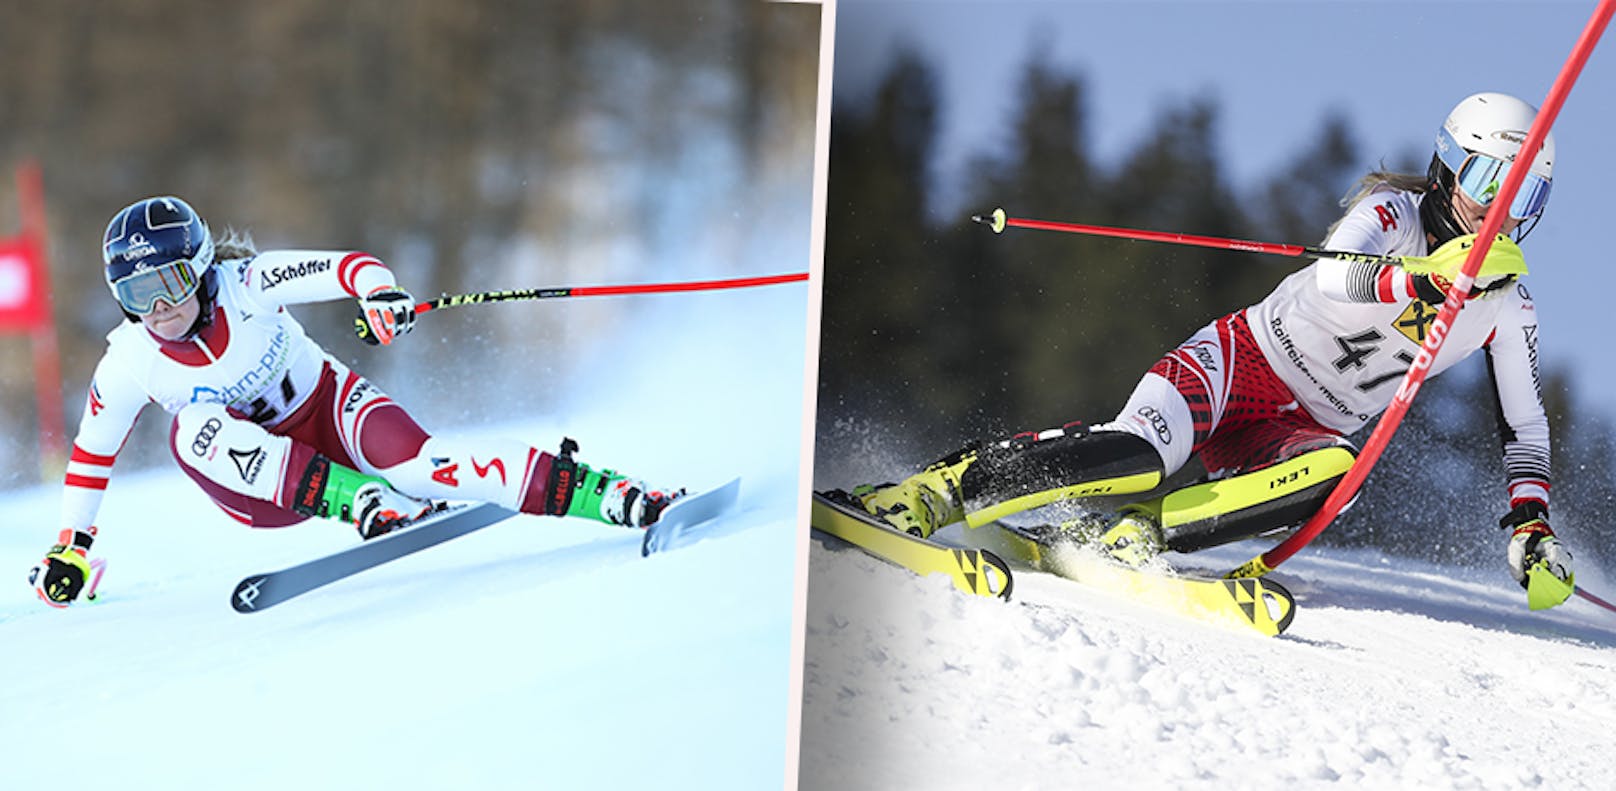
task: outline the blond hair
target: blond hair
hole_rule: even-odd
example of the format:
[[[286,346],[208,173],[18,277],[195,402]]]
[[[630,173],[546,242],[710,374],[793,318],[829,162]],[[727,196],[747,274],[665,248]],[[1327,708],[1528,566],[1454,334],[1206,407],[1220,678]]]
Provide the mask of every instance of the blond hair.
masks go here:
[[[1428,190],[1430,183],[1428,176],[1397,172],[1383,169],[1376,169],[1363,176],[1350,188],[1338,204],[1344,208],[1349,209],[1371,195],[1384,189],[1423,194]],[[1344,214],[1330,225],[1324,237],[1329,238],[1345,218]]]
[[[215,261],[222,261],[252,258],[259,254],[249,232],[238,231],[233,228],[226,228],[225,232],[215,243]]]

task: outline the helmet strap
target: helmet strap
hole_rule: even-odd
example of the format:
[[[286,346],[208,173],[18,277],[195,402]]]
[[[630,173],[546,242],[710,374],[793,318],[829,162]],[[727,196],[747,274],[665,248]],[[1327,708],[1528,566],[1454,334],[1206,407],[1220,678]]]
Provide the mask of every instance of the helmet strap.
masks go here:
[[[186,341],[194,339],[205,329],[211,325],[216,306],[219,285],[216,267],[209,265],[203,274],[200,285],[195,295],[198,300],[198,315],[192,325],[179,340]]]
[[[1432,249],[1439,247],[1452,239],[1467,233],[1455,218],[1452,206],[1451,193],[1453,178],[1438,156],[1433,156],[1428,172],[1428,188],[1420,206],[1420,213],[1423,230],[1433,238]]]
[[[1514,240],[1518,245],[1532,231],[1541,219],[1542,212],[1518,225],[1514,233]]]

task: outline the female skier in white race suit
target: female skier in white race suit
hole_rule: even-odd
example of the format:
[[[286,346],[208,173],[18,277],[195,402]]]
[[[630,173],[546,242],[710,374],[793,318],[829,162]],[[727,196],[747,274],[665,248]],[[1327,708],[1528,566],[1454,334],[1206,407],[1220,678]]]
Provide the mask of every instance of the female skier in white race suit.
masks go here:
[[[1064,527],[1079,540],[1098,541],[1119,560],[1136,563],[1163,549],[1188,552],[1300,524],[1313,514],[1353,461],[1355,449],[1343,436],[1364,427],[1389,405],[1445,297],[1449,279],[1390,265],[1323,258],[1288,277],[1262,302],[1214,321],[1151,367],[1114,421],[1087,429],[1079,424],[971,447],[942,459],[899,484],[858,487],[854,492],[867,510],[899,528],[924,536],[961,518],[974,527],[1015,512],[1070,498],[1144,494],[1199,455],[1210,480],[1126,505],[1112,521],[1079,520]],[[1503,94],[1483,93],[1462,100],[1440,129],[1427,175],[1372,172],[1360,181],[1347,213],[1328,233],[1326,249],[1399,256],[1427,256],[1459,264],[1519,151],[1537,111],[1527,103]],[[1550,440],[1537,367],[1538,324],[1532,299],[1516,275],[1488,271],[1525,272],[1518,247],[1501,237],[1429,370],[1434,376],[1479,349],[1485,350],[1497,400],[1508,483],[1507,565],[1524,587],[1527,569],[1541,560],[1563,580],[1571,577],[1571,555],[1548,526]],[[1554,149],[1552,137],[1524,164],[1529,170],[1502,230],[1521,239],[1539,219],[1550,190]],[[1505,259],[1512,254],[1523,265],[1511,271]]]
[[[527,513],[582,516],[618,525],[645,527],[681,492],[661,492],[608,470],[594,470],[571,459],[577,443],[564,438],[559,455],[540,451],[519,441],[462,441],[427,434],[397,403],[313,342],[285,308],[293,304],[355,298],[374,338],[384,345],[412,329],[415,303],[378,259],[362,252],[293,250],[258,252],[240,238],[215,239],[199,215],[178,197],[141,199],[116,214],[102,242],[106,280],[129,321],[108,334],[108,350],[97,367],[65,477],[59,538],[29,576],[41,600],[64,608],[80,594],[91,571],[87,556],[98,529],[94,525],[115,459],[142,408],[154,402],[173,415],[169,446],[180,467],[230,516],[252,527],[283,527],[313,516],[348,521],[367,539],[391,531],[428,512],[434,499],[484,500]]]

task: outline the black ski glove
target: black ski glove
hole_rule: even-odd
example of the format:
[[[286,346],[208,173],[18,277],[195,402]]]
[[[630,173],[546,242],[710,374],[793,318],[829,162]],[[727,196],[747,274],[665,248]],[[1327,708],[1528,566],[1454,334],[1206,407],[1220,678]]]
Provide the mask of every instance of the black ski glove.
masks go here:
[[[1528,584],[1527,570],[1541,562],[1546,563],[1547,569],[1562,581],[1569,581],[1572,577],[1571,553],[1557,538],[1547,522],[1547,508],[1539,501],[1529,500],[1514,508],[1500,520],[1500,527],[1512,531],[1506,555],[1511,573],[1524,589]]]
[[[93,527],[88,531],[75,531],[63,530],[58,543],[51,548],[43,559],[30,570],[28,578],[41,600],[53,607],[64,608],[71,604],[80,594],[91,575],[91,566],[86,556],[93,541]]]
[[[414,298],[407,292],[395,287],[381,289],[360,299],[360,316],[355,329],[363,328],[358,334],[361,339],[369,344],[389,345],[397,337],[408,333],[413,327],[416,315]]]
[[[1409,277],[1418,299],[1433,306],[1438,306],[1445,302],[1446,294],[1451,282],[1442,276],[1434,274],[1416,274],[1410,273]],[[1487,286],[1473,285],[1466,297],[1467,300],[1473,299],[1508,286],[1516,281],[1512,275],[1503,277],[1491,278]]]

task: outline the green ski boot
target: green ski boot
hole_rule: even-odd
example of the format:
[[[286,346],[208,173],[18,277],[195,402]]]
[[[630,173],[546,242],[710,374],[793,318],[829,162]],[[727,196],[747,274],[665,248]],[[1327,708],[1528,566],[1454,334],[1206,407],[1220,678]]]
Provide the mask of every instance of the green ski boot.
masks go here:
[[[337,463],[318,453],[306,469],[295,494],[292,510],[305,516],[336,519],[353,524],[363,540],[386,534],[411,523],[435,508],[433,502],[413,498],[396,491],[382,478],[365,474]]]
[[[666,508],[685,493],[685,489],[671,490],[653,489],[641,481],[627,477],[609,469],[596,470],[574,460],[572,455],[579,447],[571,438],[563,438],[560,452],[552,462],[550,485],[551,495],[547,512],[553,515],[575,516],[620,526],[644,528],[654,523]]]

